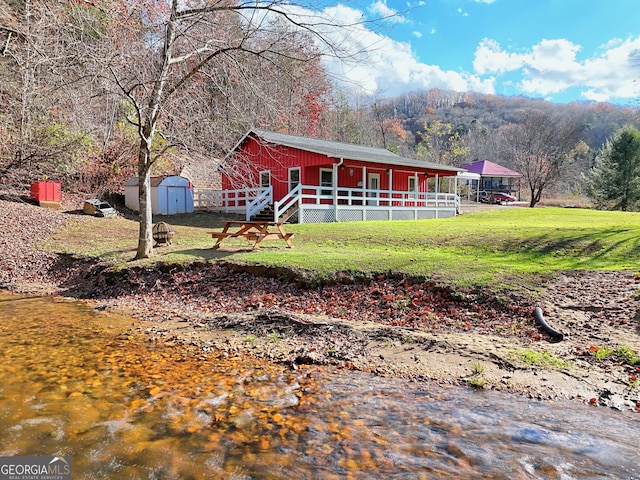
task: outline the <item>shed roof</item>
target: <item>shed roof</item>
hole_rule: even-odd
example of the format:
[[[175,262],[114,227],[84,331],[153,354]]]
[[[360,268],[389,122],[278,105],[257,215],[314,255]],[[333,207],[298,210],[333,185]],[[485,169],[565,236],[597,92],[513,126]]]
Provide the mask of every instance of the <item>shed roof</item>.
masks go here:
[[[246,140],[252,136],[258,137],[264,141],[277,145],[282,145],[306,151],[322,154],[331,158],[381,163],[398,166],[438,170],[450,172],[461,172],[465,169],[435,163],[401,157],[385,149],[306,137],[269,131],[260,129],[252,129],[236,145],[229,154],[237,150]]]
[[[182,179],[182,177],[170,175],[163,176],[154,176],[150,177],[151,187],[157,187],[161,185],[163,181],[167,179],[180,178]],[[138,186],[138,177],[134,176],[125,182],[124,186]]]
[[[520,177],[523,175],[518,172],[509,169],[505,167],[489,161],[485,160],[460,165],[460,168],[466,169],[470,172],[479,174],[483,176],[502,177]]]

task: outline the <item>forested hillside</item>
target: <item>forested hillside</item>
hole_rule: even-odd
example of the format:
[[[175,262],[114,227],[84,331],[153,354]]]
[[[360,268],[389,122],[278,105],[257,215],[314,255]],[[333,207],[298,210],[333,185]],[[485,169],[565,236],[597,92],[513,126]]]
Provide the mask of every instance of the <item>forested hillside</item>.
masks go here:
[[[517,170],[532,154],[514,150],[514,145],[533,141],[522,132],[536,130],[538,144],[558,143],[554,152],[538,152],[538,157],[563,156],[559,191],[581,193],[581,174],[591,168],[596,152],[619,127],[639,124],[638,108],[590,103],[559,105],[536,99],[433,90],[410,92],[394,98],[366,97],[343,89],[324,70],[318,40],[312,33],[281,21],[263,20],[256,28],[224,8],[205,22],[200,18],[176,36],[178,47],[194,46],[193,51],[174,56],[166,71],[177,79],[169,84],[167,97],[158,110],[157,134],[150,146],[154,173],[175,173],[193,158],[207,161],[222,157],[249,128],[254,127],[387,148],[408,157],[453,164],[487,159]],[[0,180],[3,191],[21,192],[34,178],[60,178],[67,188],[98,196],[119,190],[123,181],[136,173],[146,105],[153,98],[163,51],[165,2],[142,1],[128,4],[112,0],[90,1],[0,0]],[[567,131],[563,138],[550,138],[557,131]],[[200,55],[204,51],[213,52],[205,63]]]

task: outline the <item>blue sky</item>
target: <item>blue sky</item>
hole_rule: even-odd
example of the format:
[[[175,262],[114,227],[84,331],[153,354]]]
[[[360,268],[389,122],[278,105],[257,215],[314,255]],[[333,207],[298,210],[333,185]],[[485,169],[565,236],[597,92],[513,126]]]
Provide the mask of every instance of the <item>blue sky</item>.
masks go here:
[[[356,61],[329,59],[327,65],[340,81],[373,96],[388,97],[415,90],[434,88],[505,95],[520,95],[560,102],[592,100],[637,105],[640,99],[640,53],[635,66],[630,60],[634,52],[640,52],[640,0],[408,0],[344,0],[340,3],[324,0],[324,13],[346,23],[395,15],[381,24],[369,24],[352,27],[350,34],[336,33],[334,37],[343,48],[354,55]]]

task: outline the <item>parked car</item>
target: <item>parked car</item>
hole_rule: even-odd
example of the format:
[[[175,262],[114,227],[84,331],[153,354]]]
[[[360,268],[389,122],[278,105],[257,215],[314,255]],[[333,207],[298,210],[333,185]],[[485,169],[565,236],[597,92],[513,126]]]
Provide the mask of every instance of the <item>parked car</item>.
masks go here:
[[[84,202],[83,212],[86,214],[95,216],[100,217],[107,217],[116,216],[119,212],[108,203],[104,201],[97,199],[89,199]]]
[[[507,203],[516,201],[518,199],[514,196],[506,193],[500,192],[495,192],[490,195],[490,203],[499,204]]]

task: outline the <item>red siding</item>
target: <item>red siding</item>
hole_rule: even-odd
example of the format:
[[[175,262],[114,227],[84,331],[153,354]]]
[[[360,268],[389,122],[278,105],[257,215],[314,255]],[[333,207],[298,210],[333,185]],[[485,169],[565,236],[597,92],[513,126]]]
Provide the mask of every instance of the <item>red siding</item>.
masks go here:
[[[223,189],[236,189],[245,186],[257,186],[259,182],[259,172],[266,170],[271,171],[271,182],[274,192],[274,199],[278,200],[288,193],[288,169],[294,167],[300,167],[300,182],[304,185],[319,186],[320,168],[332,168],[334,164],[340,163],[340,159],[330,158],[325,155],[296,149],[284,146],[265,145],[252,138],[248,138],[239,148],[237,154],[246,159],[243,163],[251,166],[239,170],[240,174],[236,175],[235,180],[231,175],[223,174]],[[389,170],[392,170],[392,190],[408,191],[409,177],[418,176],[418,191],[425,191],[427,187],[426,176],[433,178],[438,173],[441,177],[444,172],[440,172],[426,168],[396,167],[383,164],[350,160],[346,159],[338,170],[338,187],[357,188],[367,187],[367,179],[363,179],[363,167],[366,168],[367,177],[372,173],[380,174],[380,190],[389,190]]]

